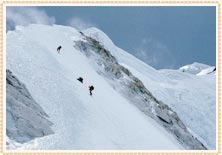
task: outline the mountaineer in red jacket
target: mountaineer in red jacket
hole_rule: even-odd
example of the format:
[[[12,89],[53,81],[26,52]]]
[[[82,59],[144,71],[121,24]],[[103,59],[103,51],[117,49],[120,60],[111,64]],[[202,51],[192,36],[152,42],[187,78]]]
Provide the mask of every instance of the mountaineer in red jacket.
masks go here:
[[[94,86],[92,85],[93,86],[89,86],[90,96],[92,96],[92,91],[94,90]]]

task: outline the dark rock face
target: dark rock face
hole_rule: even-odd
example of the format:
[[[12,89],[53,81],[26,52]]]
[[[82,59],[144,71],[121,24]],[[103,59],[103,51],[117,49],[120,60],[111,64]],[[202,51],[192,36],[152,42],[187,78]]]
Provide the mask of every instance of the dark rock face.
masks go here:
[[[23,143],[33,139],[37,137],[41,137],[46,135],[53,134],[53,132],[51,128],[52,124],[47,118],[48,118],[48,116],[39,105],[35,101],[23,83],[22,83],[14,76],[12,74],[10,70],[7,70],[6,73],[6,133],[9,138],[14,140],[20,143]]]
[[[103,47],[99,42],[92,38],[86,36],[82,33],[83,36],[85,36],[86,41],[79,41],[75,42],[75,46],[74,47],[78,49],[82,52],[88,57],[95,58],[96,62],[100,69],[97,73],[105,76],[109,81],[112,86],[113,80],[118,83],[119,87],[118,91],[122,94],[133,104],[141,111],[158,122],[161,125],[168,131],[173,134],[178,141],[187,149],[198,150],[206,150],[207,148],[196,138],[190,133],[184,124],[175,112],[167,105],[155,98],[152,94],[137,77],[136,77],[126,68],[122,66],[117,62],[116,58],[112,56],[110,52]]]

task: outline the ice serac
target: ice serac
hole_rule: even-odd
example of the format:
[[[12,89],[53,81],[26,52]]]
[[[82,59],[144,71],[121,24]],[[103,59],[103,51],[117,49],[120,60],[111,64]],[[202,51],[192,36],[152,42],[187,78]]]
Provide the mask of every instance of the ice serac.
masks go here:
[[[9,138],[12,139],[17,142],[22,143],[29,141],[37,137],[42,137],[53,133],[52,128],[51,130],[52,123],[48,120],[48,116],[40,106],[35,101],[23,83],[22,83],[14,76],[13,76],[11,71],[7,69],[6,74],[6,128],[6,133]]]

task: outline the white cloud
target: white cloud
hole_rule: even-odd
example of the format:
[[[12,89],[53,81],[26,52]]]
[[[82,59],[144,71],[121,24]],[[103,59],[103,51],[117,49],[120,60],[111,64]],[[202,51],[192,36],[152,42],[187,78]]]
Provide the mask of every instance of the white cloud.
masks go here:
[[[158,69],[167,68],[174,68],[175,62],[174,58],[167,46],[162,43],[161,42],[154,39],[148,39],[144,38],[141,40],[141,44],[135,49],[135,56],[137,57],[146,63]]]
[[[6,15],[7,29],[12,29],[17,25],[21,25],[26,26],[30,24],[41,24],[50,25],[55,23],[55,17],[49,17],[45,11],[41,10],[36,7],[25,6],[19,7],[21,6],[8,6],[6,9]]]
[[[97,27],[95,23],[94,25],[92,22],[85,20],[81,19],[83,18],[76,17],[72,17],[74,18],[69,19],[67,23],[68,25],[73,27],[79,30],[81,30],[91,27]]]

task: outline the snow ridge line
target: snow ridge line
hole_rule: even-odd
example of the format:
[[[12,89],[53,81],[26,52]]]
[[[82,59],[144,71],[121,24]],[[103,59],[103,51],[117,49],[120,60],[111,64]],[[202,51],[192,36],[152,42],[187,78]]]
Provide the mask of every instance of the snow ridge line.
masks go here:
[[[87,56],[87,57],[94,58],[97,64],[98,68],[97,72],[106,78],[112,86],[115,86],[111,83],[118,83],[118,88],[121,94],[134,105],[142,112],[156,121],[175,137],[185,148],[195,150],[205,150],[208,148],[193,135],[186,127],[179,117],[176,112],[175,112],[166,104],[162,102],[155,98],[152,94],[137,77],[136,77],[126,68],[120,65],[117,61],[115,57],[111,55],[110,51],[106,49],[96,40],[92,38],[87,36],[80,32],[82,34],[86,41],[75,41],[75,47]]]

